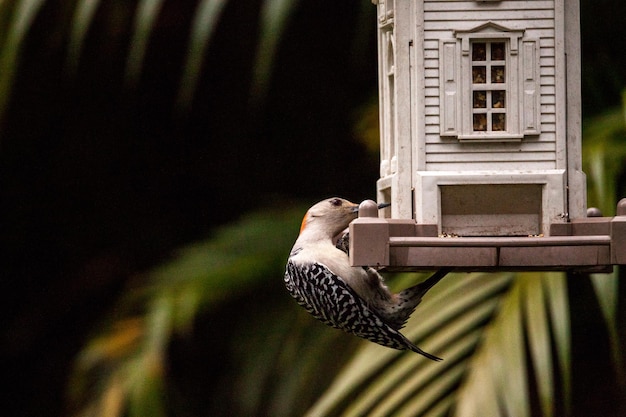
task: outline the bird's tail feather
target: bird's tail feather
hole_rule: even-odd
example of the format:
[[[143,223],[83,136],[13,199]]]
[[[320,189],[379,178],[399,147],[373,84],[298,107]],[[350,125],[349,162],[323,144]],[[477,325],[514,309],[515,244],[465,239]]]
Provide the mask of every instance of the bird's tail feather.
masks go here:
[[[414,286],[407,288],[396,295],[398,302],[395,308],[387,312],[381,313],[389,325],[397,330],[401,329],[405,324],[409,317],[420,303],[423,297],[427,292],[454,268],[441,268],[430,277],[424,281]]]
[[[409,341],[407,345],[411,351],[415,352],[424,356],[434,361],[442,361],[443,359],[439,357],[424,351]]]
[[[421,298],[435,285],[444,277],[454,269],[450,267],[442,268],[438,270],[431,276],[424,281],[414,286],[408,288],[400,292],[399,296],[403,298],[408,298],[412,299],[415,297],[421,301]],[[415,305],[419,304],[419,302]]]

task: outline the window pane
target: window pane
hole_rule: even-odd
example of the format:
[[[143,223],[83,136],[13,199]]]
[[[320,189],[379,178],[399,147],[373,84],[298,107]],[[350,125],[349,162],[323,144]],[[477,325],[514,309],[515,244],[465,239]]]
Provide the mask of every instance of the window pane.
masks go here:
[[[492,114],[492,130],[495,131],[505,131],[506,129],[506,115],[502,113],[496,113]]]
[[[505,100],[505,91],[498,90],[494,90],[492,93],[492,108],[504,108],[506,107]]]
[[[473,94],[473,108],[486,108],[487,100],[487,95],[486,91],[474,91]]]
[[[516,110],[517,102],[511,101],[510,84],[509,77],[507,73],[510,64],[507,59],[508,49],[508,41],[500,39],[491,41],[481,40],[479,37],[475,43],[470,40],[470,53],[471,81],[466,94],[471,94],[471,131],[478,136],[492,136],[496,138],[501,134],[508,131],[507,115],[509,111]]]
[[[474,114],[473,117],[473,130],[476,131],[486,131],[487,129],[487,121],[486,114]]]
[[[486,83],[486,67],[484,66],[473,66],[472,69],[472,82],[475,84],[482,84]]]
[[[491,44],[491,60],[504,60],[505,58],[505,44],[502,42],[494,42],[492,43]]]
[[[486,61],[486,43],[482,42],[478,42],[480,43],[473,43],[472,52],[472,60],[475,61]]]
[[[503,66],[493,66],[491,69],[491,83],[504,83],[505,81],[505,67]]]

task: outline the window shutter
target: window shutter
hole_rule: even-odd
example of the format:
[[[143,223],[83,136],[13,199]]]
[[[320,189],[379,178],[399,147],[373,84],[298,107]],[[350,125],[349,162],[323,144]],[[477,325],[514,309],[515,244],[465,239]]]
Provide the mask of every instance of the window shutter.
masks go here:
[[[521,121],[522,133],[526,135],[536,135],[540,133],[541,120],[540,101],[539,59],[538,40],[524,40],[522,43],[522,57],[521,74],[523,94],[522,97]]]
[[[459,95],[459,86],[460,82],[459,78],[460,58],[458,51],[458,44],[457,40],[445,40],[441,41],[440,60],[440,134],[443,136],[456,136],[459,134],[460,122],[461,101]]]

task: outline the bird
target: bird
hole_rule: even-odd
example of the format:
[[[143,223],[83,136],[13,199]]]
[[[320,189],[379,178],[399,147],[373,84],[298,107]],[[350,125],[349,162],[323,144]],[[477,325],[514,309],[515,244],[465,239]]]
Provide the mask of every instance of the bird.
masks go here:
[[[349,235],[345,231],[351,221],[358,217],[358,205],[342,198],[334,197],[319,201],[307,211],[302,221],[300,232],[289,255],[285,269],[284,280],[288,293],[315,318],[330,326],[393,349],[413,351],[435,361],[441,361],[439,357],[424,351],[403,335],[400,331],[425,294],[449,272],[450,268],[441,268],[425,281],[395,294],[390,291],[378,271],[371,267],[350,266],[348,250]]]

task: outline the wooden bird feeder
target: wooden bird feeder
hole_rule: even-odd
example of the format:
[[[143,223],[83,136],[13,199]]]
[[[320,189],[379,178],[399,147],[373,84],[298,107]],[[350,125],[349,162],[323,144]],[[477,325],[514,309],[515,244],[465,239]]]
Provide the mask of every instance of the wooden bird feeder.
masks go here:
[[[582,171],[581,142],[580,33],[578,0],[469,0],[452,2],[444,0],[372,0],[377,8],[381,154],[380,178],[377,182],[377,202],[392,205],[378,214],[373,203],[364,203],[359,218],[351,224],[351,264],[385,267],[392,270],[417,270],[451,266],[467,270],[570,270],[609,271],[626,260],[626,202],[620,202],[615,218],[587,216],[585,175]]]

